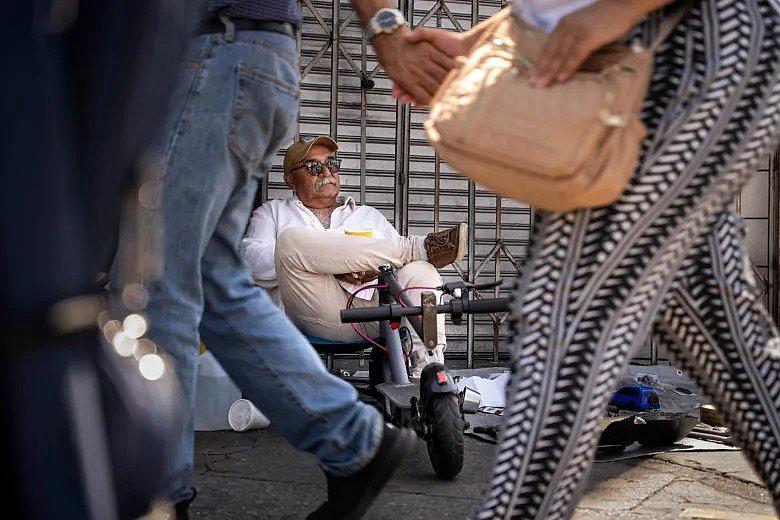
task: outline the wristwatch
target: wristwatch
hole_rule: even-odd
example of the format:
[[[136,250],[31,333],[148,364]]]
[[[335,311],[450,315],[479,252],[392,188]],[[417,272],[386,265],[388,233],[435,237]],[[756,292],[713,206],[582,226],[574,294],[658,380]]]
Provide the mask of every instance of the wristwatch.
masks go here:
[[[382,8],[377,11],[369,21],[366,30],[367,37],[369,41],[379,34],[391,34],[407,24],[403,15],[399,10],[390,8]]]

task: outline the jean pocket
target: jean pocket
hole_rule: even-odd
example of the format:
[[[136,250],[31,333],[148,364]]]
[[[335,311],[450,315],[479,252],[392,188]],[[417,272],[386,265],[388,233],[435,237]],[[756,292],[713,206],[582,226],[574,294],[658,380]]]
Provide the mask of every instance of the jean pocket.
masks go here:
[[[240,65],[236,68],[236,87],[228,138],[228,145],[240,162],[242,167],[252,175],[259,173],[260,165],[277,151],[291,131],[296,117],[299,94],[297,81],[292,68],[280,59],[270,68],[276,73]]]

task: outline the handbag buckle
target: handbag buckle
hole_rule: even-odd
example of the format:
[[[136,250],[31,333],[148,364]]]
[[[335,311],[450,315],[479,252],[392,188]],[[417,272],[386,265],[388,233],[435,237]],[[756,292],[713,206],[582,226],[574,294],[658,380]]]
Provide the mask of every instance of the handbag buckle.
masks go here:
[[[614,114],[603,108],[599,113],[600,120],[607,126],[614,127],[625,127],[628,122],[626,116],[621,114]]]
[[[524,56],[516,52],[513,52],[512,46],[508,45],[506,41],[499,37],[497,37],[490,40],[491,44],[498,48],[506,49],[512,56],[512,60],[514,63],[516,69],[524,68],[528,70],[533,69],[534,65],[532,61]]]

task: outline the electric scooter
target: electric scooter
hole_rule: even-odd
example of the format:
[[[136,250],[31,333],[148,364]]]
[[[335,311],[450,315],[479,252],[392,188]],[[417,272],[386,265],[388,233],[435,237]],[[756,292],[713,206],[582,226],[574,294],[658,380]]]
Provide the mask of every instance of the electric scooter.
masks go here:
[[[436,288],[452,299],[445,303],[438,302],[435,292],[423,292],[420,305],[413,305],[405,294],[390,265],[379,267],[378,282],[374,287],[379,291],[379,306],[370,308],[351,308],[340,311],[342,323],[380,322],[380,337],[372,345],[369,367],[369,386],[380,398],[380,407],[389,421],[398,426],[413,428],[421,439],[425,440],[431,464],[437,476],[444,479],[454,479],[461,471],[463,464],[464,415],[462,397],[449,370],[441,363],[429,363],[422,372],[419,382],[410,381],[411,366],[408,360],[411,349],[411,335],[400,326],[402,318],[406,318],[426,347],[432,349],[437,346],[437,314],[448,313],[455,324],[459,324],[465,314],[481,314],[508,311],[510,298],[474,299],[469,298],[473,291],[492,288],[500,285],[501,281],[478,285],[460,281],[448,283]]]

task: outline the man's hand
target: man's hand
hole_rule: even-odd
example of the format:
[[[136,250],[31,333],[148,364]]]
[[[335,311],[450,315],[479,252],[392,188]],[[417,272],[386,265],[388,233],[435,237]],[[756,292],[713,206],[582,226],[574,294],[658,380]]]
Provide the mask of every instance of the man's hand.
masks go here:
[[[341,281],[355,285],[362,285],[376,279],[378,275],[378,271],[374,270],[370,270],[359,273],[347,273],[335,275],[334,274],[335,278]]]
[[[406,93],[419,103],[427,104],[438,89],[448,72],[456,65],[456,61],[451,56],[427,42],[413,43],[405,36],[411,32],[407,27],[390,34],[379,34],[374,38],[373,43],[380,62],[391,79]]]
[[[467,33],[462,33],[443,29],[423,27],[419,27],[405,34],[406,40],[411,43],[428,42],[440,51],[452,58],[456,58],[460,56],[464,56],[469,52],[470,43],[467,39]]]
[[[458,64],[457,58],[467,54],[472,43],[470,38],[468,38],[467,33],[461,33],[440,29],[423,27],[406,32],[404,36],[408,42],[416,44],[427,43],[433,46],[438,50],[454,60],[454,67]],[[393,88],[393,96],[402,103],[407,104],[426,104],[428,103],[415,98],[410,92],[406,90],[398,83],[394,83]]]
[[[670,2],[672,0],[600,0],[595,3],[569,14],[562,19],[551,34],[531,74],[531,82],[537,86],[543,87],[567,81],[571,76],[594,51],[626,35],[646,14]]]

